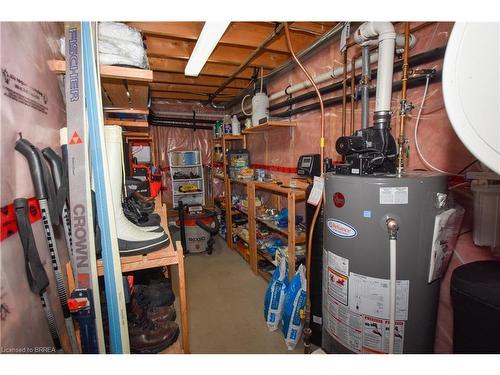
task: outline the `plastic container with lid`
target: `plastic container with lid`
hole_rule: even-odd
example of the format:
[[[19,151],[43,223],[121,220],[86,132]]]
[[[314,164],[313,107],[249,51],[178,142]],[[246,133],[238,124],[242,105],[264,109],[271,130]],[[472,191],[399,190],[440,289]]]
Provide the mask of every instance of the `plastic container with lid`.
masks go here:
[[[475,245],[482,246],[489,246],[495,256],[500,256],[500,184],[479,185],[474,183],[470,185],[474,196],[474,209],[473,240]]]

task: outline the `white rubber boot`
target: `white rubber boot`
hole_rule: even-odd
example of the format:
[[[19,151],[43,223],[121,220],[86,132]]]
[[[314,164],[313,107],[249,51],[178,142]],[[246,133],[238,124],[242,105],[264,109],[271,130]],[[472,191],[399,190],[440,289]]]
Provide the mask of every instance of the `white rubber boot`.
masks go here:
[[[144,254],[168,245],[170,240],[167,234],[159,227],[153,228],[153,230],[162,230],[157,232],[146,231],[141,227],[136,226],[125,217],[122,206],[122,193],[123,181],[122,162],[123,158],[122,147],[122,129],[118,126],[105,126],[104,131],[109,173],[115,217],[120,253],[124,255]]]

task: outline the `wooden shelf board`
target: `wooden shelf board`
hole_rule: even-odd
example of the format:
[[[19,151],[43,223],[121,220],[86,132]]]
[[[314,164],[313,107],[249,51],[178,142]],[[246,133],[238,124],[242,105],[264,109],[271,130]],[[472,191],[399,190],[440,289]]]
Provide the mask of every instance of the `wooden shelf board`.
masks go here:
[[[234,250],[238,253],[248,262],[249,258],[249,253],[248,255],[249,249],[237,242],[235,243],[233,243],[233,250]]]
[[[240,184],[247,185],[250,183],[252,183],[255,181],[252,179],[247,179],[249,180],[243,179],[230,179],[231,184],[232,183],[236,183]]]
[[[238,209],[238,208],[233,206],[232,209],[233,210],[235,210],[238,214],[240,213],[248,216],[248,212],[243,211],[245,210]]]
[[[172,194],[178,196],[185,195],[202,194],[205,192],[202,191],[197,191],[193,192],[175,192]]]
[[[275,264],[275,260],[273,258],[269,253],[259,250],[258,249],[257,253],[259,256],[268,261],[274,265],[276,266]]]
[[[172,241],[167,247],[144,255],[140,255],[124,256],[120,257],[121,268],[122,272],[128,272],[151,268],[162,267],[164,266],[178,264],[178,255],[173,246]],[[97,260],[98,275],[101,276],[104,274],[102,259]]]
[[[300,200],[305,199],[305,191],[301,189],[299,189],[285,188],[273,183],[265,182],[255,182],[255,185],[256,189],[260,189],[274,192],[285,195],[288,195],[290,192],[294,194],[296,200]]]
[[[138,108],[110,108],[104,107],[103,110],[106,113],[114,113],[133,114],[139,114],[148,115],[149,113],[149,109],[145,108],[144,109]]]
[[[200,167],[203,165],[199,164],[196,164],[192,165],[182,165],[174,166],[176,165],[171,165],[170,168],[189,168]]]
[[[173,179],[173,182],[179,182],[196,181],[200,181],[203,179],[201,178],[189,178],[185,179]]]
[[[223,138],[225,140],[244,140],[245,135],[224,135]]]
[[[296,127],[297,123],[293,121],[268,121],[268,122],[246,129],[242,130],[242,134],[249,134],[256,133],[268,130],[271,130],[279,128],[285,128]]]
[[[136,120],[125,120],[115,119],[105,118],[104,121],[105,125],[117,125],[129,128],[148,128],[150,124],[146,121]]]
[[[100,64],[100,72],[101,78],[124,79],[133,81],[153,82],[153,71],[151,70],[136,68],[123,67],[107,65]],[[48,65],[51,70],[57,74],[65,74],[66,70],[66,62],[63,60],[48,60]]]
[[[224,177],[216,175],[212,176],[217,179],[224,180]]]
[[[258,274],[267,282],[269,282],[271,280],[272,276],[271,274],[258,268],[257,271]]]
[[[288,237],[288,232],[287,228],[281,228],[270,222],[261,219],[257,217],[256,216],[256,221],[264,225],[272,230],[281,234],[286,237]],[[300,244],[305,243],[306,239],[306,237],[305,233],[303,233],[296,236],[295,241],[296,244]]]

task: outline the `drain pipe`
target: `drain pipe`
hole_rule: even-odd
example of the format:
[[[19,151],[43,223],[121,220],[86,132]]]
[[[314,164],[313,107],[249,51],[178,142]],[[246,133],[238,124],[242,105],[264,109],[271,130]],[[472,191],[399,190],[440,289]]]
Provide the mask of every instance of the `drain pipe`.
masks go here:
[[[395,218],[388,218],[386,221],[386,226],[389,234],[390,254],[390,273],[389,296],[389,354],[394,354],[394,342],[395,320],[396,298],[396,258],[397,238],[397,234],[399,229],[399,225]]]
[[[389,22],[366,22],[357,29],[354,35],[354,39],[357,43],[362,45],[369,40],[378,37],[378,66],[376,98],[376,105],[375,112],[373,117],[374,121],[374,126],[378,129],[389,129],[392,114],[391,109],[391,100],[393,73],[393,64],[395,49],[396,34],[394,30],[394,26]]]
[[[284,97],[312,86],[311,82],[307,80],[288,87],[285,89],[272,94],[268,98],[272,101]],[[344,71],[343,65],[318,75],[314,79],[315,84],[319,84],[329,80],[343,77]],[[396,34],[396,46],[400,48],[404,47],[404,34]],[[369,63],[371,64],[378,61],[378,52],[373,52],[369,57]],[[355,60],[355,69],[358,69],[362,67],[362,57]],[[411,33],[410,40],[410,48],[412,48],[416,42],[415,36]],[[372,43],[377,44],[377,39],[368,41],[368,46],[372,45]],[[351,66],[347,66],[347,72],[351,71]]]

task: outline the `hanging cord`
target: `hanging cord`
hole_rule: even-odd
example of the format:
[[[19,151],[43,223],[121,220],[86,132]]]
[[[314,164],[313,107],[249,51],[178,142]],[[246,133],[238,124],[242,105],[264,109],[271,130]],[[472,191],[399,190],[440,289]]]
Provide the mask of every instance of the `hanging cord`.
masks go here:
[[[323,196],[322,194],[314,213],[311,223],[311,227],[309,233],[308,242],[306,252],[306,293],[305,324],[303,332],[304,334],[304,354],[310,354],[310,337],[312,332],[310,328],[310,311],[311,307],[310,294],[310,274],[311,264],[312,242],[314,229],[322,204]],[[320,165],[321,177],[323,176],[324,150],[324,142],[325,122],[324,107],[322,98],[318,87],[312,77],[299,61],[293,50],[291,43],[290,34],[287,22],[284,22],[284,28],[287,45],[292,57],[311,83],[317,94],[320,106],[320,123],[321,127],[320,150]]]
[[[462,174],[458,174],[445,171],[438,168],[432,165],[424,156],[421,151],[418,141],[418,129],[420,121],[421,115],[423,109],[427,94],[430,80],[430,76],[428,73],[426,77],[426,82],[422,99],[417,116],[416,122],[414,130],[414,136],[417,153],[422,162],[429,168],[435,171],[445,174],[455,176],[463,176]]]
[[[248,94],[244,96],[241,102],[241,109],[244,115],[249,116],[253,115],[251,114],[253,113],[247,113],[244,108],[244,103],[247,97],[250,97],[250,94]]]
[[[260,70],[261,79],[260,92],[261,94],[263,91],[263,67],[261,67]]]

